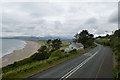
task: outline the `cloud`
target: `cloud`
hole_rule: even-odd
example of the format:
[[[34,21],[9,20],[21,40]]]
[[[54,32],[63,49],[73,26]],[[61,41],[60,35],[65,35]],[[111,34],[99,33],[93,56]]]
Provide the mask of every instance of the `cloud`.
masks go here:
[[[4,3],[3,6],[2,18],[3,30],[3,36],[8,36],[9,34],[16,35],[28,35],[33,36],[31,35],[40,36],[47,36],[51,35],[56,36],[72,36],[76,33],[84,29],[86,29],[95,34],[95,35],[106,34],[103,32],[107,29],[110,34],[111,30],[110,29],[114,30],[118,29],[116,28],[117,24],[116,21],[117,13],[116,9],[118,8],[117,3],[102,3],[104,2],[99,3],[89,2],[84,3],[78,2],[72,1],[74,2],[59,2],[61,3],[56,2],[52,2],[46,1],[48,2],[17,2],[11,3],[13,2]],[[111,27],[111,26],[115,26],[116,27]]]
[[[84,23],[87,24],[96,24],[97,23],[97,19],[95,18],[90,18]]]
[[[118,3],[118,27],[120,30],[120,0]]]
[[[118,25],[118,12],[116,11],[114,12],[110,15],[110,17],[109,22],[112,23],[117,23]]]
[[[61,7],[57,5],[57,6],[54,4],[46,2],[42,2],[34,3],[29,2],[27,3],[21,3],[21,10],[28,13],[32,16],[35,17],[33,16],[38,17],[52,16],[54,15],[55,16],[61,15],[64,10],[65,9]]]
[[[120,0],[3,0],[3,2],[118,2]]]

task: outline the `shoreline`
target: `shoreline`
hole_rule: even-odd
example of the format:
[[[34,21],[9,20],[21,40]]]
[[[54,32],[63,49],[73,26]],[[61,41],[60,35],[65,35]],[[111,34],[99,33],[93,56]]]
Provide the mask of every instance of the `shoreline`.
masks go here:
[[[26,45],[27,45],[27,42],[25,40],[21,40],[21,42],[25,45],[16,49],[11,50],[9,52],[7,52],[5,54],[3,53],[2,56],[0,57],[1,58],[7,55],[13,53],[14,51],[17,51],[22,49],[25,48]],[[4,55],[3,54],[4,54]]]
[[[26,46],[25,44],[24,48],[18,50],[14,50],[12,53],[6,55],[1,58],[0,59],[2,59],[2,65],[0,67],[3,67],[13,63],[17,61],[19,61],[29,57],[33,54],[39,49],[41,45],[36,42],[32,41],[24,41],[26,42]]]

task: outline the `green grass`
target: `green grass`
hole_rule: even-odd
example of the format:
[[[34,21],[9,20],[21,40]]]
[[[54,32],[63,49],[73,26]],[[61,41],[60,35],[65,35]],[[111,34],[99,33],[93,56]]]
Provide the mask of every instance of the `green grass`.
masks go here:
[[[110,39],[108,38],[102,38],[94,40],[99,44],[107,46],[110,46]]]
[[[72,58],[82,54],[86,52],[87,52],[93,48],[86,48],[85,50],[81,51],[77,51],[76,53],[72,53],[68,55],[67,53],[66,55],[57,57],[56,55],[53,57],[51,57],[48,59],[40,61],[37,61],[30,63],[17,67],[13,70],[11,70],[7,72],[2,74],[4,80],[5,77],[6,78],[12,78],[12,80],[17,78],[17,79],[18,80],[19,77],[19,79],[23,78],[27,78],[26,77],[30,76],[39,72],[41,72],[56,65],[61,63]]]
[[[119,41],[120,43],[120,38],[119,37],[115,37],[113,39],[112,37],[111,46],[112,49],[114,54],[113,55],[114,60],[113,67],[114,65],[113,70],[113,76],[114,78],[118,78],[120,74],[120,63],[119,65],[120,61],[120,46]]]

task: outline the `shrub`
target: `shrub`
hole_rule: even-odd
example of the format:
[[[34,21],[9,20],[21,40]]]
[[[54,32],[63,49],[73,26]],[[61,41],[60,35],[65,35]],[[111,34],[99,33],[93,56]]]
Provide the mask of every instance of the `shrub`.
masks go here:
[[[50,58],[57,57],[58,57],[62,56],[61,51],[62,50],[57,50],[52,53],[51,54]]]
[[[39,60],[43,60],[49,58],[49,57],[48,53],[36,53],[34,54],[30,57],[32,61]]]
[[[64,52],[64,49],[62,49],[61,52]]]
[[[52,63],[52,60],[47,60],[47,63],[50,64]]]
[[[74,49],[69,52],[70,53],[76,53],[77,51],[78,50]]]

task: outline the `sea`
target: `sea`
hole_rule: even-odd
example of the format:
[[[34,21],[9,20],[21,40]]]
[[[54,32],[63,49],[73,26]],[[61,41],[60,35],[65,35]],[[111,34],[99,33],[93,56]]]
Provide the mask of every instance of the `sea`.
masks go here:
[[[25,47],[26,43],[26,42],[22,40],[12,39],[0,39],[0,51],[1,55],[0,53],[0,58],[3,57],[3,56],[11,53],[15,50],[23,49]]]

